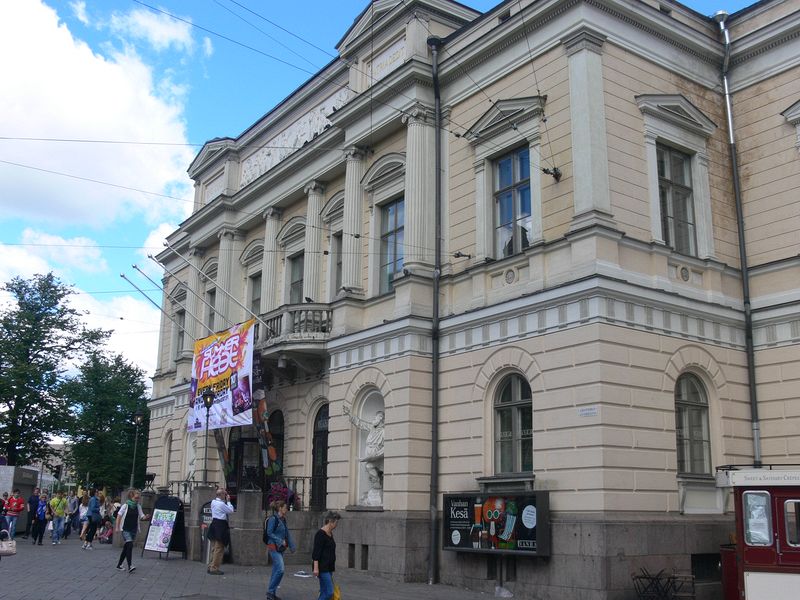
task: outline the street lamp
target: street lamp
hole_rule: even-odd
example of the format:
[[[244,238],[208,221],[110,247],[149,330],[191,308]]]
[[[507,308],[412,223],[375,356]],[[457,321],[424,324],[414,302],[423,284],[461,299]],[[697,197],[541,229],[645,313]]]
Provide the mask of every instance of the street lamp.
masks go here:
[[[144,415],[139,408],[134,415],[133,420],[136,425],[134,446],[133,461],[130,479],[130,483],[129,487],[132,488],[134,487],[134,475],[136,462],[136,458],[138,442],[138,435],[139,427],[143,421]]]
[[[215,394],[211,391],[207,391],[202,394],[203,403],[206,409],[205,445],[204,475],[204,483],[208,484],[208,437],[209,421],[210,409],[214,402]]]

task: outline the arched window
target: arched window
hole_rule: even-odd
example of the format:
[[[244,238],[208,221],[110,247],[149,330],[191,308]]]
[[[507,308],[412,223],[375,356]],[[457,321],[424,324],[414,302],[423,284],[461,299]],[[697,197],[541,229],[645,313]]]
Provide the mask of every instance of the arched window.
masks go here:
[[[711,461],[708,404],[707,398],[703,384],[695,374],[685,373],[678,378],[675,389],[676,424],[677,462],[678,475],[711,475]]]
[[[533,470],[533,435],[532,412],[532,393],[528,382],[519,375],[508,375],[500,384],[494,402],[494,420],[495,470],[496,474],[509,473],[529,472]]]
[[[284,417],[282,411],[276,410],[269,416],[268,423],[268,427],[272,437],[272,443],[275,448],[277,456],[278,469],[275,474],[283,473],[284,457]]]

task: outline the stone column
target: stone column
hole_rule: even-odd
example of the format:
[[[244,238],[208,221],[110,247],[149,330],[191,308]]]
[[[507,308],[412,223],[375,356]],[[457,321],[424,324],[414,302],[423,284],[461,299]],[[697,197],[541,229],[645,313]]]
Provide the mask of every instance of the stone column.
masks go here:
[[[320,296],[321,292],[320,283],[321,274],[322,220],[320,213],[322,209],[324,188],[319,182],[313,181],[306,186],[305,191],[307,195],[307,211],[306,218],[303,293],[304,297],[311,298],[315,303],[322,300]]]
[[[430,271],[433,263],[435,240],[435,165],[433,160],[435,152],[435,131],[433,125],[433,114],[423,107],[417,107],[402,118],[407,125],[406,169],[405,176],[405,221],[404,226],[405,248],[404,265],[412,271],[420,269]]]
[[[262,214],[265,221],[265,227],[264,248],[262,262],[262,290],[260,311],[262,314],[274,310],[278,305],[276,298],[276,291],[282,287],[278,285],[277,276],[278,270],[277,266],[278,252],[277,236],[280,228],[282,212],[275,208],[269,208]]]
[[[602,46],[606,38],[586,27],[562,41],[568,56],[570,95],[570,111],[573,166],[573,181],[574,213],[571,230],[597,224],[613,225],[610,202],[607,143],[604,104],[604,95],[602,65]]]
[[[201,339],[207,336],[208,332],[203,322],[199,321],[206,314],[207,308],[200,298],[204,297],[205,291],[204,282],[200,273],[204,252],[202,248],[192,247],[189,252],[188,258],[191,265],[188,269],[187,285],[189,289],[187,293],[187,311],[186,328],[188,333],[195,339]],[[187,348],[194,348],[190,339]],[[196,317],[191,316],[187,313],[190,313]]]
[[[234,293],[232,287],[235,256],[234,253],[237,231],[223,227],[218,233],[219,243],[218,269],[216,278],[217,284],[216,309],[218,314],[223,315],[222,322],[215,328],[218,330],[225,326],[225,318],[229,321],[235,321],[232,314],[232,306],[236,306],[225,292],[229,294]]]
[[[363,291],[362,278],[362,243],[361,239],[363,215],[363,190],[361,184],[365,171],[364,152],[354,147],[346,151],[346,167],[343,230],[343,241],[342,286],[358,293]]]

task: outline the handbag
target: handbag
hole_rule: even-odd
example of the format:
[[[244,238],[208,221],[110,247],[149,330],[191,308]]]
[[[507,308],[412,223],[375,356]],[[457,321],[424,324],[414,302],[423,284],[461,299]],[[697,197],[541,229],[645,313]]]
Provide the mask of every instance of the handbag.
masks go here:
[[[334,584],[334,590],[332,598],[332,600],[341,600],[341,593],[340,588],[338,584]]]
[[[16,554],[16,540],[5,539],[0,541],[0,556],[12,556]]]
[[[53,524],[52,520],[48,520],[47,525],[45,531],[47,532],[51,532],[53,529]]]

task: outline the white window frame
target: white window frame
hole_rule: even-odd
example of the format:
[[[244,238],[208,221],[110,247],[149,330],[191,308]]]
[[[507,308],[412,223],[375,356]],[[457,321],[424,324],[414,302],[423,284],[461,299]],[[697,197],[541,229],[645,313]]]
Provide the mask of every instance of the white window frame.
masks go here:
[[[533,390],[526,378],[519,373],[513,372],[503,376],[494,392],[492,410],[493,420],[492,436],[494,467],[494,474],[499,475],[506,475],[532,472],[534,464],[533,446],[534,442],[533,429]],[[500,424],[499,415],[500,410],[512,410],[512,433],[513,461],[512,470],[501,470],[501,453],[498,446],[498,436]],[[521,423],[518,410],[527,406],[520,392],[522,383],[527,385],[530,393],[530,405],[526,407],[531,409],[531,433],[530,437],[531,443],[531,470],[522,470],[522,438]],[[500,403],[500,397],[507,384],[512,386],[512,394],[519,394],[519,399],[512,398],[510,403]]]
[[[543,242],[540,148],[540,118],[543,112],[545,98],[537,96],[497,101],[470,129],[464,136],[473,146],[475,157],[473,165],[475,180],[475,262],[479,263],[489,259],[502,259],[495,253],[495,242],[494,161],[517,149],[526,142],[529,148],[531,208],[531,234],[530,247]]]
[[[202,304],[204,312],[204,317],[203,321],[206,327],[212,331],[216,332],[218,326],[224,326],[224,320],[219,312],[217,303],[219,299],[218,291],[215,282],[219,265],[215,261],[206,264],[203,270],[204,278],[204,285],[202,291],[205,302]],[[214,302],[210,302],[210,298],[213,291]]]
[[[305,237],[306,221],[305,217],[297,216],[289,220],[282,228],[277,237],[278,245],[284,251],[283,286],[283,305],[290,305],[291,267],[290,261],[305,250]]]
[[[286,300],[286,304],[302,304],[304,300],[303,295],[303,288],[305,276],[305,253],[301,251],[287,257],[286,264],[286,291],[287,295]],[[295,281],[293,278],[294,265],[301,260],[303,261],[303,267],[300,279]],[[300,288],[298,297],[293,299],[292,296],[292,286],[296,283],[298,283]]]
[[[683,373],[676,379],[674,395],[676,426],[676,453],[682,453],[678,438],[680,415],[692,410],[703,409],[703,424],[707,440],[698,440],[706,443],[704,458],[706,469],[702,472],[691,471],[691,463],[693,462],[692,445],[699,441],[692,437],[691,431],[685,434],[684,440],[688,441],[688,450],[683,454],[684,462],[689,464],[689,470],[681,471],[678,465],[678,477],[699,478],[711,478],[713,457],[712,450],[712,438],[709,397],[706,387],[700,377],[694,373],[688,371]],[[678,394],[679,388],[683,381],[690,378],[695,381],[703,400],[699,403],[693,403],[686,400],[678,401]]]
[[[693,203],[695,218],[695,231],[697,246],[697,259],[714,259],[714,240],[709,178],[707,142],[717,126],[683,96],[679,95],[640,95],[635,98],[644,119],[645,144],[648,178],[651,224],[651,241],[666,245],[663,229],[657,163],[657,144],[672,147],[691,157],[691,175],[693,190]]]
[[[186,322],[187,291],[184,285],[177,285],[168,296],[172,304],[171,308],[174,321],[172,323],[171,345],[171,363],[174,367],[176,362],[183,357],[183,353],[187,345]],[[185,331],[181,331],[179,325],[183,325]]]
[[[327,273],[327,295],[329,302],[333,302],[337,297],[340,291],[341,285],[336,286],[336,260],[342,258],[343,246],[344,191],[342,190],[331,197],[321,211],[322,222],[325,228],[329,231],[326,269]],[[338,238],[338,247],[336,242]]]

